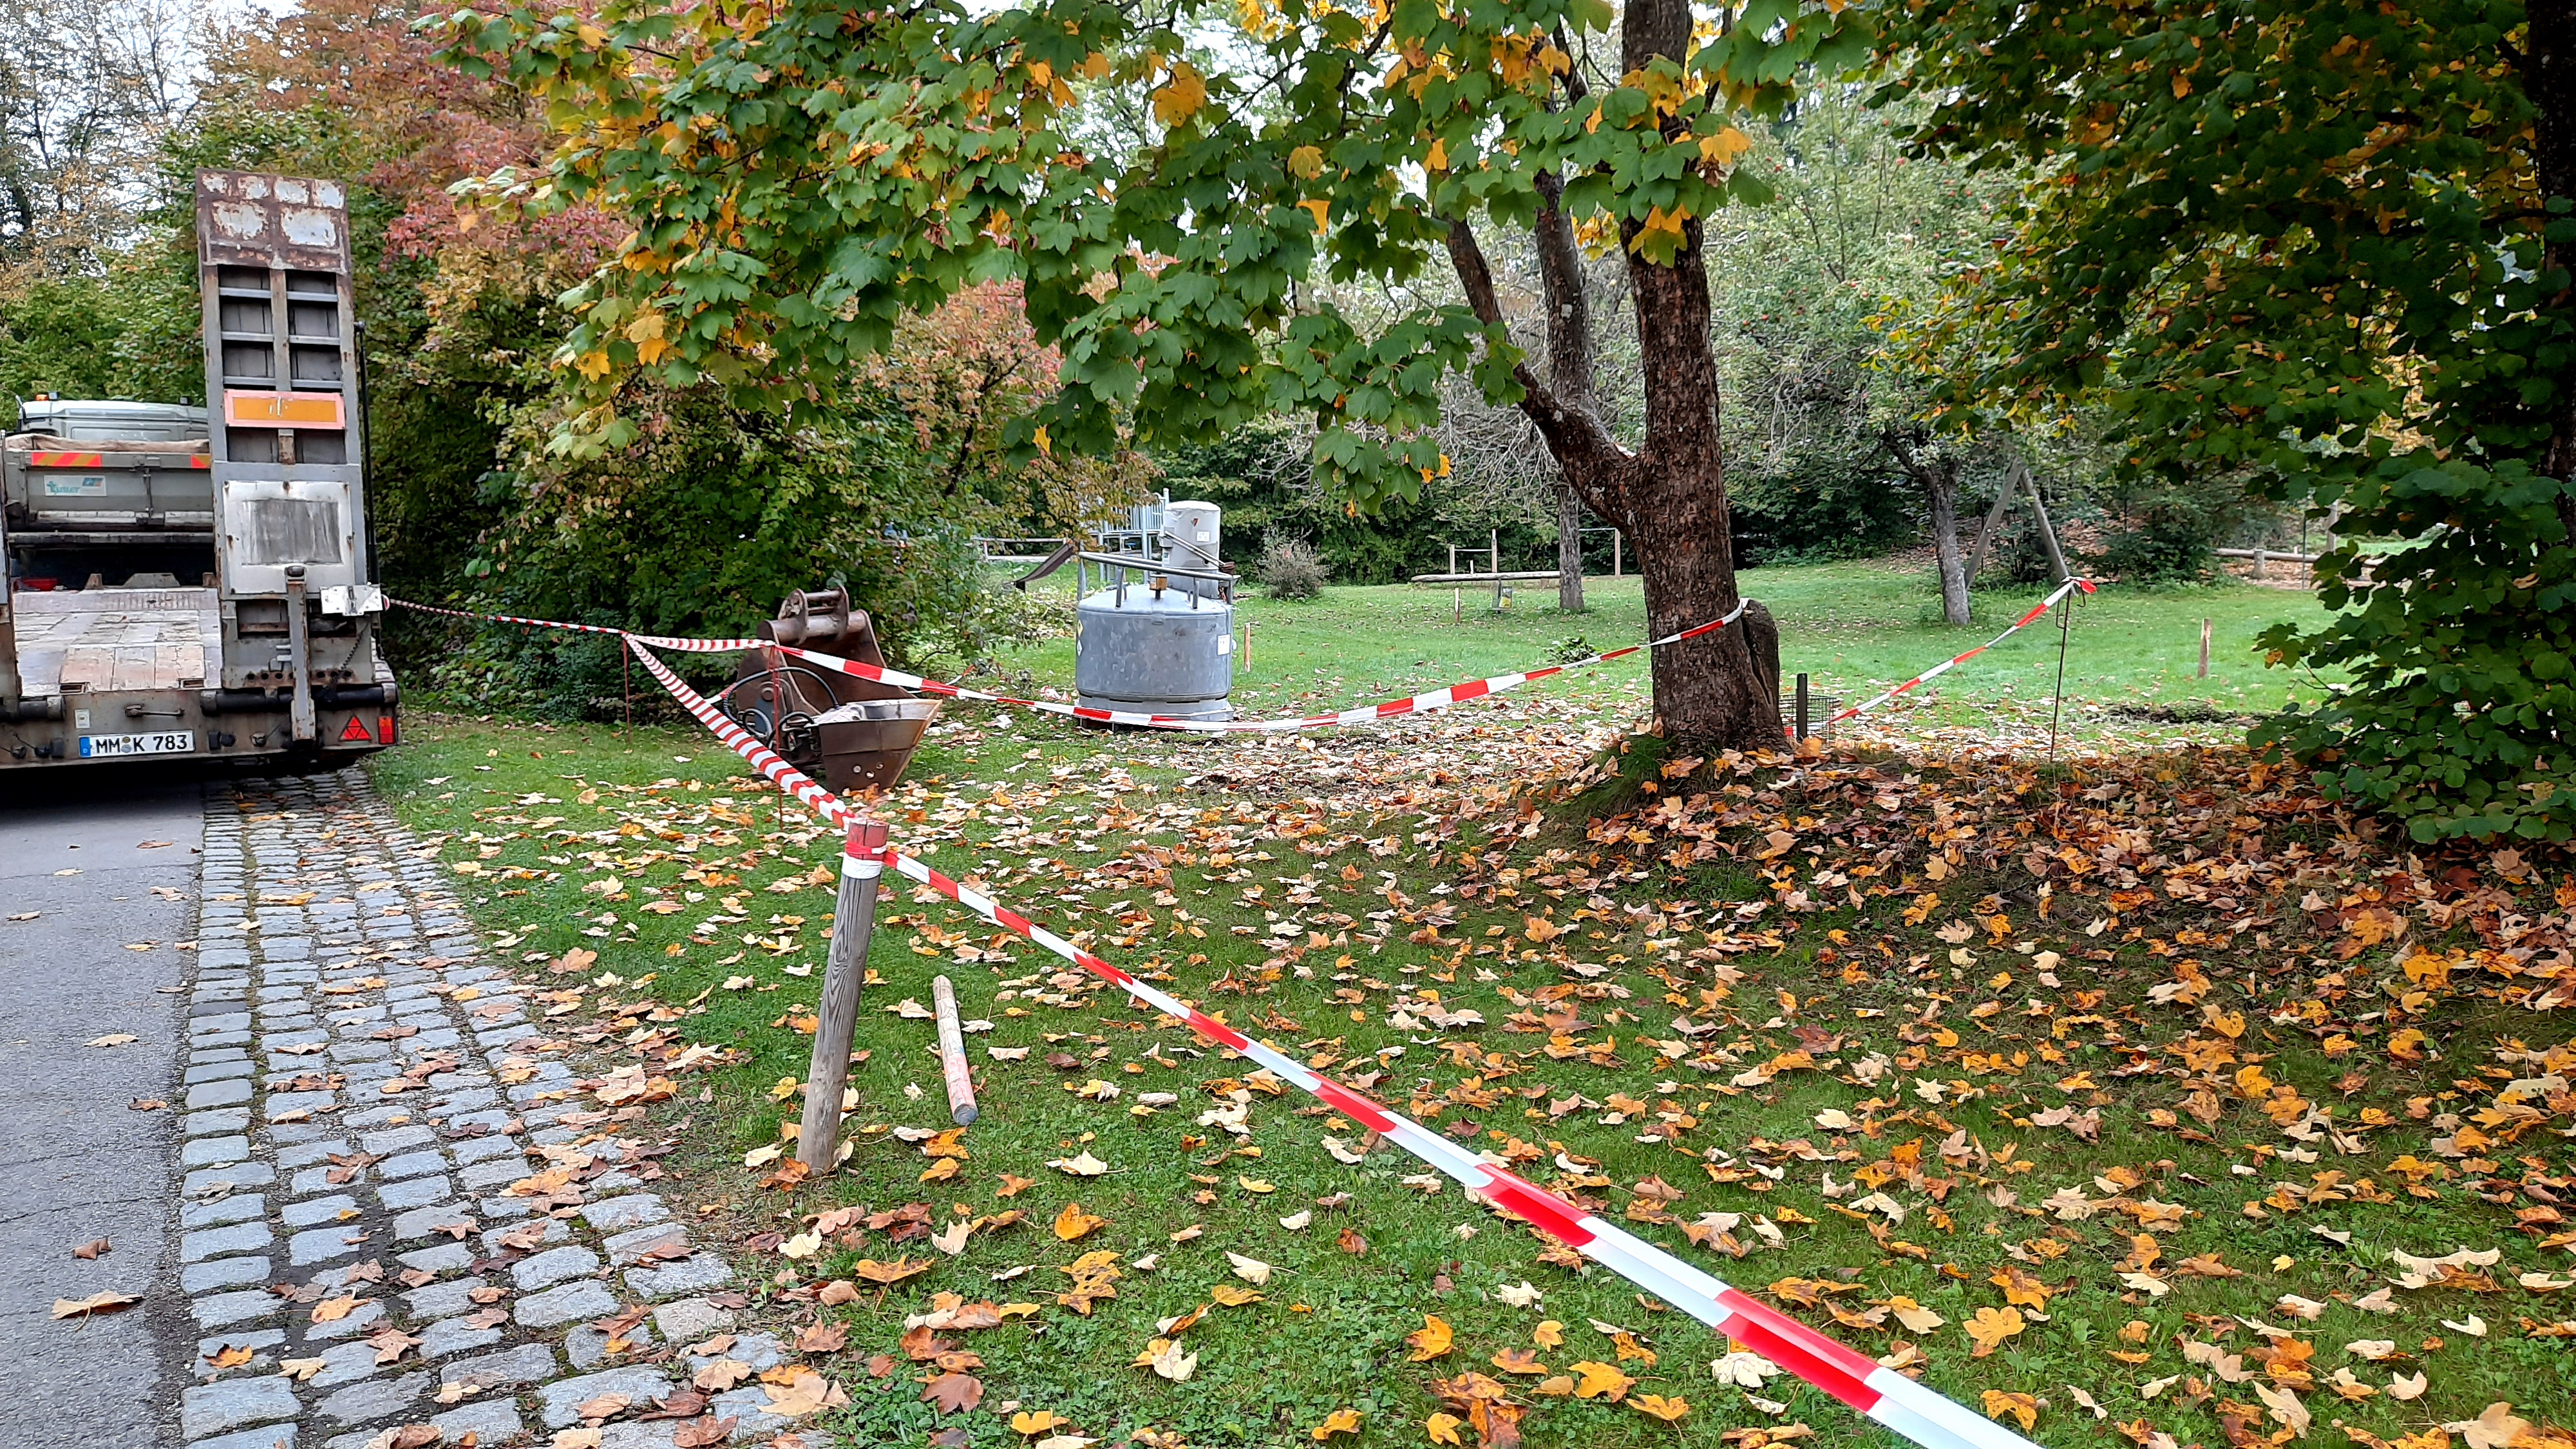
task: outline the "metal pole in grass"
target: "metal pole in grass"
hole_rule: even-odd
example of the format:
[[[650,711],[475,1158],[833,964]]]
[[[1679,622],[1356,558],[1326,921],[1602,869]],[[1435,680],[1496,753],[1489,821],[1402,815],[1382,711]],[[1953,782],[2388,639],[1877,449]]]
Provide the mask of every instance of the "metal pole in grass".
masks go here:
[[[2060,718],[2062,714],[2064,674],[2072,617],[2081,590],[2068,593],[2060,620],[2061,637],[2057,665],[2057,674],[2052,706],[2052,716],[2049,753],[2049,763],[2053,765],[2057,749]]]
[[[812,1173],[828,1172],[837,1164],[842,1104],[888,836],[888,826],[874,819],[859,819],[848,826],[806,1092],[796,1155]]]
[[[631,675],[632,661],[632,650],[621,646],[620,651],[624,692],[624,729],[626,743],[630,751],[632,746],[633,706],[633,696]]]

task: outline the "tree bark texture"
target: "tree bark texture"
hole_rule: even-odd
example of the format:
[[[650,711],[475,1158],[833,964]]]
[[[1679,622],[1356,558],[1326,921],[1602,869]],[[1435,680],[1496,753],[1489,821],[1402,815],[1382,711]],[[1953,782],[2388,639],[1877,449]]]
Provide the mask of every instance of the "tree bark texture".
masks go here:
[[[1566,405],[1598,418],[1589,299],[1581,256],[1569,219],[1562,209],[1562,179],[1550,173],[1538,179],[1539,206],[1534,227],[1542,283],[1551,388]],[[1580,529],[1585,510],[1582,499],[1571,486],[1559,487],[1559,611],[1578,615],[1585,610]]]
[[[1688,220],[1682,247],[1668,265],[1650,264],[1634,248],[1639,223],[1622,223],[1645,381],[1645,430],[1641,446],[1632,453],[1603,424],[1592,387],[1588,317],[1571,229],[1557,206],[1562,179],[1541,176],[1538,249],[1547,301],[1551,377],[1543,382],[1525,362],[1514,373],[1526,394],[1521,406],[1547,442],[1570,492],[1590,511],[1624,530],[1637,547],[1651,634],[1661,638],[1733,612],[1739,601],[1718,425],[1720,394],[1709,330],[1711,310],[1701,223]],[[1781,747],[1776,623],[1748,608],[1742,624],[1651,653],[1655,711],[1661,730],[1676,752]],[[1688,0],[1630,0],[1623,17],[1622,69],[1639,70],[1657,56],[1684,57],[1693,18]],[[1455,220],[1447,244],[1469,304],[1489,326],[1503,319],[1490,268],[1469,225]]]
[[[1685,223],[1685,244],[1670,266],[1653,265],[1630,250],[1629,263],[1646,388],[1645,433],[1628,485],[1628,531],[1638,542],[1650,633],[1660,638],[1732,612],[1739,600],[1718,427],[1720,393],[1709,333],[1710,305],[1700,224]],[[1656,711],[1669,741],[1684,750],[1781,747],[1782,735],[1775,678],[1766,688],[1748,631],[1735,627],[1652,652]],[[1631,6],[1629,25],[1637,25],[1638,7]]]

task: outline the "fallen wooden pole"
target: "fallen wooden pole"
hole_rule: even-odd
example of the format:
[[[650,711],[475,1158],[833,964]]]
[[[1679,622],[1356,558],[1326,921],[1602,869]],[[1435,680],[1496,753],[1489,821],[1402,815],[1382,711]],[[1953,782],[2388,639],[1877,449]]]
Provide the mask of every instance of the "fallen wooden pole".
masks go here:
[[[953,987],[949,978],[942,974],[933,981],[934,1008],[937,1020],[938,1047],[953,1122],[960,1126],[971,1124],[978,1116]]]
[[[883,822],[863,819],[850,822],[846,838],[833,923],[796,1155],[811,1173],[827,1172],[837,1165],[842,1103],[847,1081],[850,1055],[889,830]]]

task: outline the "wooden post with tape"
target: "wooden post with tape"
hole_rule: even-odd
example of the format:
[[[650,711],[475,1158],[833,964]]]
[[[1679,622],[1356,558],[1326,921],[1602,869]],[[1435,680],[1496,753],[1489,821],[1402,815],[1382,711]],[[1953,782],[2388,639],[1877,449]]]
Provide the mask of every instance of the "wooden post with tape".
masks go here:
[[[828,1172],[837,1164],[842,1105],[887,842],[889,828],[881,821],[862,819],[851,822],[845,841],[834,919],[796,1155],[812,1173]]]
[[[960,1126],[971,1124],[978,1116],[954,990],[950,978],[943,974],[934,978],[933,989],[939,1055],[953,1122]]]

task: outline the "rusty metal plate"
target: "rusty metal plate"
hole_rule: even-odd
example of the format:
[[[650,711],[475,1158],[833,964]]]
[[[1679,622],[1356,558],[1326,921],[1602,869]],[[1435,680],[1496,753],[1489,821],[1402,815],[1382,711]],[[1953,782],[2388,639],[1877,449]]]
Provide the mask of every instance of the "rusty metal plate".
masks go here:
[[[274,267],[347,274],[351,271],[345,189],[340,182],[241,172],[199,171],[197,185],[197,217],[202,264]]]

